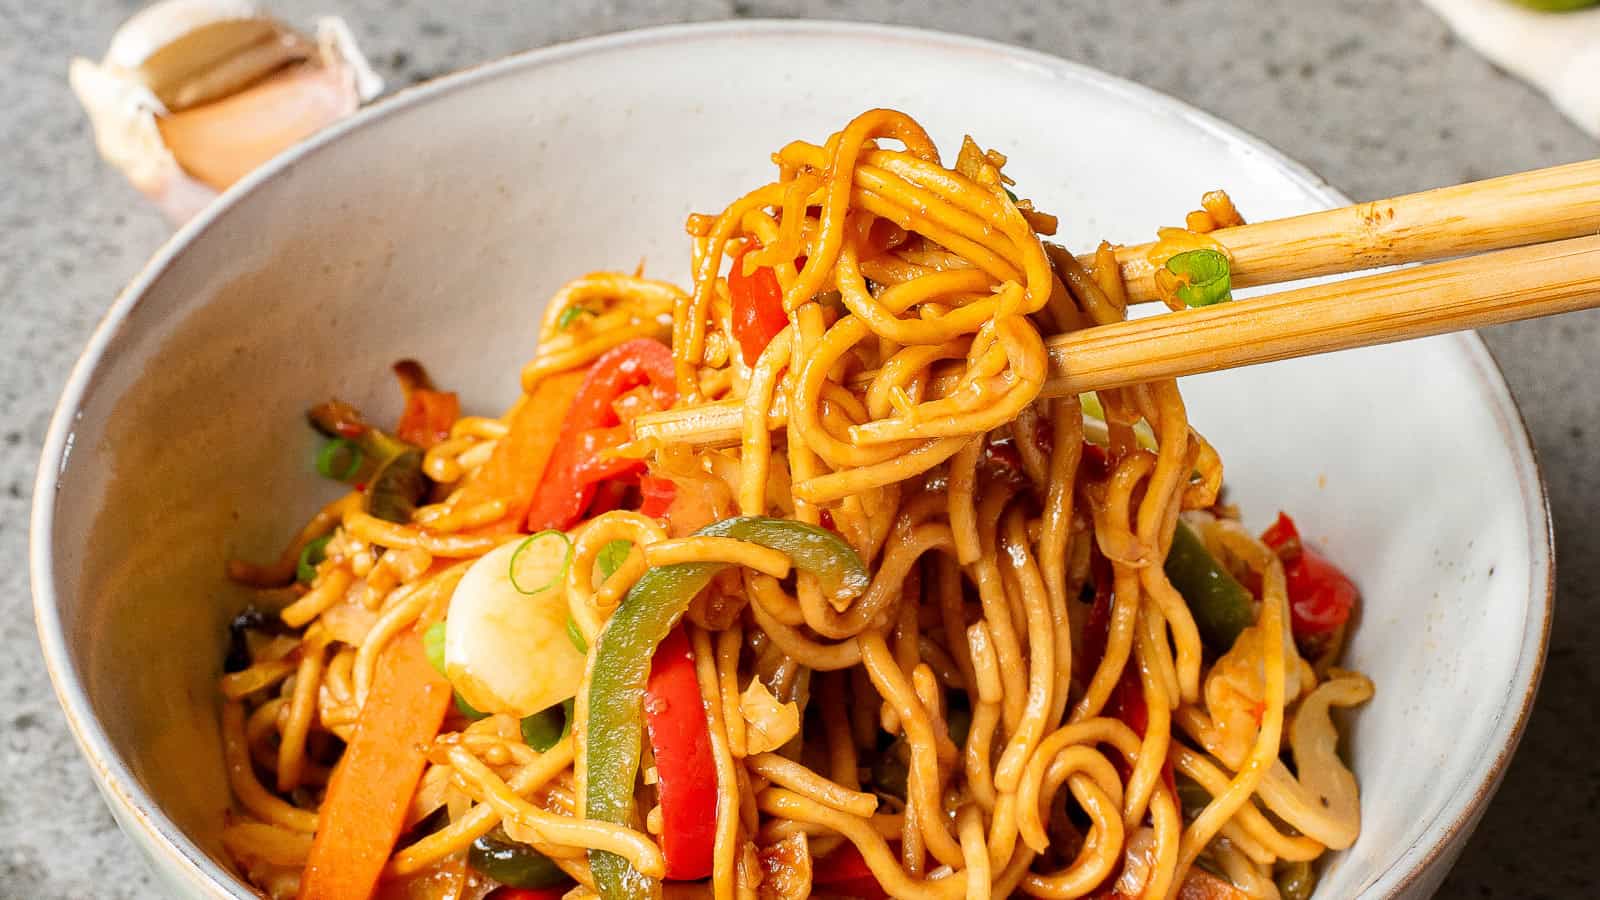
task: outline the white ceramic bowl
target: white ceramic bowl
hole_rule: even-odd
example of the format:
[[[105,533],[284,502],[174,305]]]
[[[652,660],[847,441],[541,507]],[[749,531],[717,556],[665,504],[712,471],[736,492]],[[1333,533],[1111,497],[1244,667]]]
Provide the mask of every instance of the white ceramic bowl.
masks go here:
[[[221,576],[226,556],[267,557],[329,494],[306,464],[313,443],[300,411],[333,393],[383,415],[396,412],[388,363],[417,356],[472,409],[500,410],[514,394],[544,300],[564,280],[593,269],[636,266],[683,282],[688,264],[682,221],[770,178],[769,154],[793,136],[819,139],[869,105],[899,106],[921,119],[950,154],[964,132],[1007,153],[1022,192],[1061,215],[1066,242],[1141,241],[1191,208],[1203,190],[1224,185],[1250,218],[1276,217],[1342,202],[1335,191],[1257,141],[1163,96],[1056,58],[984,42],[900,29],[824,24],[743,23],[648,30],[548,48],[434,82],[378,105],[253,175],[172,239],[115,303],[72,374],[47,438],[33,508],[32,572],[40,637],[61,703],[115,815],[177,896],[250,897],[224,864],[217,835],[228,800],[217,733],[215,690],[227,621],[246,599]],[[1349,746],[1363,790],[1363,835],[1329,866],[1317,897],[1424,897],[1439,883],[1487,803],[1521,732],[1542,666],[1553,573],[1548,515],[1529,441],[1499,372],[1476,336],[1453,336],[1187,380],[1192,418],[1221,448],[1234,498],[1257,526],[1283,506],[1358,580],[1367,598],[1348,661],[1376,679],[1378,696],[1355,716]]]

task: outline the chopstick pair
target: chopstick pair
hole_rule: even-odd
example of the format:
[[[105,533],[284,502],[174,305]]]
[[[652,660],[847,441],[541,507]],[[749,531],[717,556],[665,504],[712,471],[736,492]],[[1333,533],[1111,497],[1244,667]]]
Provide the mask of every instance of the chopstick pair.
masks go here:
[[[1050,368],[1040,396],[1054,397],[1488,326],[1600,306],[1600,160],[1591,160],[1298,216],[1222,229],[1209,233],[1231,256],[1233,286],[1243,288],[1410,263],[1459,258],[1080,330],[1046,338]],[[742,428],[742,404],[725,401],[638,417],[634,424],[635,437],[704,444],[736,443]],[[1158,299],[1148,244],[1119,248],[1116,255],[1132,303]]]

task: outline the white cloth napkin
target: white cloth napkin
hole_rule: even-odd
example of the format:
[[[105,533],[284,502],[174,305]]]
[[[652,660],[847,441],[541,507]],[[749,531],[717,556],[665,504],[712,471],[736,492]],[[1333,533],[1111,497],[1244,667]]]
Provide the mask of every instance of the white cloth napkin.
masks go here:
[[[1507,0],[1424,0],[1457,32],[1462,39],[1492,61],[1542,90],[1562,112],[1592,136],[1600,138],[1600,7],[1571,12],[1550,13],[1531,10]]]

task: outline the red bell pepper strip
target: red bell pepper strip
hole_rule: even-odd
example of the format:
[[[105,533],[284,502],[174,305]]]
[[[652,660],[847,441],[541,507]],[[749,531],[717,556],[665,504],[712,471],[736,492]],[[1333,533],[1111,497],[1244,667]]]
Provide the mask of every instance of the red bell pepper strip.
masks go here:
[[[1296,639],[1302,646],[1313,645],[1329,636],[1347,622],[1359,597],[1359,592],[1351,580],[1324,557],[1304,546],[1293,520],[1281,511],[1277,521],[1262,534],[1262,541],[1275,551],[1283,562],[1291,615],[1291,628]]]
[[[686,613],[692,601],[729,564],[706,561],[650,567],[632,587],[592,644],[583,717],[587,724],[582,754],[587,777],[585,815],[595,820],[623,823],[633,821],[635,785],[642,750],[646,695],[656,651]],[[710,524],[696,533],[701,536],[738,538],[788,554],[796,569],[815,576],[824,596],[850,599],[863,594],[871,582],[864,564],[848,544],[831,532],[795,521],[762,517],[739,517]],[[656,884],[620,855],[593,849],[587,855],[598,893],[607,900],[644,900],[655,895]],[[692,702],[671,704],[703,712],[697,693]],[[668,779],[673,770],[658,757],[658,774]],[[663,810],[664,830],[674,830],[674,815]]]
[[[1114,569],[1095,543],[1090,543],[1090,573],[1094,588],[1094,601],[1085,620],[1083,635],[1083,668],[1079,671],[1085,680],[1091,678],[1103,659],[1108,639],[1114,592]],[[1143,739],[1148,727],[1148,712],[1137,662],[1130,656],[1119,681],[1108,700],[1106,715],[1119,719]],[[1092,478],[1105,478],[1109,471],[1109,462],[1104,450],[1097,445],[1085,443],[1083,453],[1083,463]],[[1162,777],[1176,803],[1177,797],[1175,774],[1170,761],[1163,762]]]
[[[1109,699],[1106,714],[1122,721],[1143,740],[1149,728],[1149,714],[1137,662],[1131,656],[1116,687]],[[1170,758],[1163,762],[1161,770],[1162,778],[1175,803],[1179,803],[1173,766]],[[1117,763],[1119,769],[1127,767],[1126,762],[1119,759]],[[1130,773],[1124,770],[1125,777]]]
[[[789,323],[782,301],[783,291],[771,267],[757,267],[748,275],[744,274],[743,256],[756,245],[747,243],[733,258],[731,268],[726,278],[731,300],[731,324],[733,335],[740,345],[745,365],[754,365],[765,348]]]
[[[712,873],[718,792],[708,726],[689,641],[681,625],[671,630],[655,651],[644,700],[645,723],[657,768],[657,790],[662,816],[661,841],[668,879],[691,880],[707,877]]]
[[[869,875],[864,877],[830,882],[826,884],[815,884],[814,893],[830,897],[847,897],[856,900],[885,900],[890,896],[874,876]]]
[[[650,386],[658,409],[668,409],[676,400],[674,365],[670,349],[655,339],[641,338],[623,343],[599,357],[588,372],[562,424],[555,451],[534,496],[527,518],[528,530],[565,529],[576,523],[588,508],[599,482],[643,471],[643,461],[610,457],[605,452],[629,440],[629,427],[621,421],[613,405],[619,397],[643,385]]]
[[[883,900],[888,894],[874,876],[857,848],[852,844],[846,843],[813,863],[813,878],[814,892],[831,896],[843,896],[859,898],[863,900]]]
[[[561,900],[571,888],[567,885],[557,887],[532,889],[502,886],[489,894],[487,900]]]
[[[1080,461],[1080,465],[1092,480],[1103,480],[1110,475],[1110,462],[1106,449],[1097,444],[1084,442]]]
[[[423,388],[416,388],[407,395],[405,407],[396,430],[396,436],[402,440],[426,450],[448,439],[451,428],[461,413],[459,400],[455,392],[446,392]]]
[[[591,518],[607,512],[622,508],[630,486],[623,480],[610,480],[596,484],[592,500],[588,505],[584,515]]]
[[[675,482],[670,479],[646,475],[640,479],[640,490],[642,501],[639,512],[647,517],[658,518],[664,517],[676,496],[677,487]]]
[[[1085,682],[1091,679],[1103,659],[1108,639],[1113,600],[1114,572],[1110,563],[1094,542],[1090,543],[1090,575],[1094,592],[1094,599],[1085,619],[1082,635],[1082,651],[1077,662],[1079,677]]]

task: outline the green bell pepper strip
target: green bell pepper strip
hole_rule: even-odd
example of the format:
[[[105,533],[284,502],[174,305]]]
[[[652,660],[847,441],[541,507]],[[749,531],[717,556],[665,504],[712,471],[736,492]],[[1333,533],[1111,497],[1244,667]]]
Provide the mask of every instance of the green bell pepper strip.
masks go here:
[[[1255,622],[1254,597],[1210,553],[1192,529],[1181,520],[1177,524],[1164,568],[1169,581],[1185,598],[1204,642],[1216,653],[1225,653],[1231,649],[1239,634]]]
[[[365,511],[374,517],[399,524],[409,523],[417,506],[426,495],[431,482],[423,472],[424,453],[419,449],[410,448],[389,459],[377,469],[366,492]]]
[[[573,700],[569,698],[561,703],[523,718],[520,723],[520,730],[525,743],[536,751],[547,752],[570,732],[573,715]]]
[[[1186,815],[1198,812],[1206,807],[1211,802],[1212,796],[1202,785],[1182,774],[1176,774],[1174,784],[1179,806],[1180,812]]]
[[[497,829],[476,839],[468,851],[468,862],[476,871],[512,888],[532,889],[547,888],[565,884],[570,880],[564,871],[551,860],[530,846],[511,840],[502,830]]]
[[[1199,249],[1176,254],[1166,261],[1165,269],[1185,280],[1177,289],[1177,297],[1188,307],[1208,306],[1231,300],[1231,266],[1227,257],[1215,250]]]
[[[1316,886],[1317,876],[1310,863],[1305,861],[1280,863],[1274,874],[1274,880],[1279,890],[1282,900],[1309,900]]]
[[[686,612],[692,599],[729,563],[692,562],[650,568],[639,578],[597,637],[591,658],[584,749],[587,784],[585,810],[587,818],[625,824],[632,821],[634,787],[640,765],[644,691],[655,649]],[[752,542],[787,554],[796,568],[815,576],[823,593],[846,600],[863,594],[871,580],[860,558],[840,536],[823,528],[791,520],[762,517],[740,517],[714,523],[696,532],[697,536],[727,537]],[[654,894],[653,880],[634,869],[622,856],[592,849],[588,856],[599,894],[606,900],[644,900]]]
[[[869,767],[869,784],[881,792],[905,802],[909,777],[910,752],[909,745],[903,740],[898,739],[884,751],[879,751]]]

